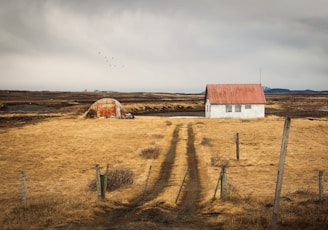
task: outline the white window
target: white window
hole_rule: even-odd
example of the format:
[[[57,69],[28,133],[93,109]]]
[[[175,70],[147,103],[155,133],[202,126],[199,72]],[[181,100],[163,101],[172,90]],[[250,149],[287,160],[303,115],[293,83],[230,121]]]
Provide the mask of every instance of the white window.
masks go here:
[[[226,112],[232,112],[232,105],[226,105]]]
[[[241,105],[235,105],[235,112],[241,112]]]
[[[245,107],[245,109],[251,109],[253,107],[249,104],[246,104]]]

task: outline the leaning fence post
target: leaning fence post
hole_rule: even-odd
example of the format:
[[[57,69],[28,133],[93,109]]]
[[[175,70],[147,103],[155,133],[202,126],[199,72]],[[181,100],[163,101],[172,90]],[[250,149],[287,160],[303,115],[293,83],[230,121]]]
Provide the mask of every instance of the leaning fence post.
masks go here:
[[[21,171],[21,189],[22,199],[22,203],[25,207],[26,205],[26,176],[24,171]]]
[[[187,168],[184,175],[183,180],[181,182],[179,190],[176,198],[175,202],[176,204],[178,200],[182,189],[184,183],[188,172],[188,168]]]
[[[320,203],[324,201],[324,171],[319,171],[319,201]]]
[[[221,180],[222,174],[221,176],[221,172],[220,174],[216,185],[214,192],[213,200],[215,200],[217,191]]]
[[[279,211],[280,194],[281,194],[283,176],[285,159],[287,150],[287,147],[289,134],[291,119],[288,117],[286,117],[284,127],[282,142],[281,147],[280,158],[279,162],[277,180],[275,194],[274,206],[273,209],[272,220],[271,224],[270,229],[273,230],[277,228],[277,223]]]
[[[147,177],[144,191],[144,196],[146,193],[148,185],[151,172],[152,166],[151,164],[149,167],[149,169]]]
[[[101,189],[100,174],[100,168],[98,164],[96,166],[96,183],[98,198],[101,198],[101,193],[102,195]]]
[[[221,177],[220,175],[221,183],[220,198],[223,199],[227,197],[228,193],[228,186],[226,172],[226,165],[224,165],[223,167],[222,165]]]

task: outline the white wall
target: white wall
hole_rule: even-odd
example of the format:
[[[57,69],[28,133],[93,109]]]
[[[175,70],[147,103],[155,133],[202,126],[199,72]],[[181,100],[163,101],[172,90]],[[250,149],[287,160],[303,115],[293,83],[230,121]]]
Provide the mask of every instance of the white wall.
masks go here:
[[[205,116],[206,118],[210,118],[211,116],[211,103],[210,105],[208,98],[205,104]]]
[[[224,105],[212,105],[207,101],[205,105],[205,117],[210,118],[263,118],[265,115],[265,105],[263,104],[253,104],[251,105],[251,109],[245,109],[245,105],[241,105],[241,112],[235,112],[235,105],[232,105],[232,112],[226,112],[226,106]]]

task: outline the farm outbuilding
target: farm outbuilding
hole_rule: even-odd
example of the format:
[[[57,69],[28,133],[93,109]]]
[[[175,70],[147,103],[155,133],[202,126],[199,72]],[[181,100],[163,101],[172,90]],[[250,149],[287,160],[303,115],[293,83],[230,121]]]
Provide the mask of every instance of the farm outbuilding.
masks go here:
[[[266,102],[264,92],[261,84],[209,84],[206,86],[205,101],[205,117],[210,118],[263,118],[265,115],[265,104]]]
[[[88,110],[84,115],[84,117],[89,117],[108,118],[112,117],[117,118],[125,118],[126,114],[125,110],[121,104],[120,102],[115,99],[111,98],[103,98],[93,103]]]

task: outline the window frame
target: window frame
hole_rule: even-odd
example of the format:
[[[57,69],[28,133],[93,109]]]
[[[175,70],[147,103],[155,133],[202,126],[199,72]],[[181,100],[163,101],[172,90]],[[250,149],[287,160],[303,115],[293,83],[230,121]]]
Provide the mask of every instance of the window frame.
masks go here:
[[[238,104],[234,106],[235,108],[235,112],[239,112],[238,113],[242,111],[242,106],[239,104]]]
[[[225,105],[225,109],[226,113],[232,113],[232,105]]]

